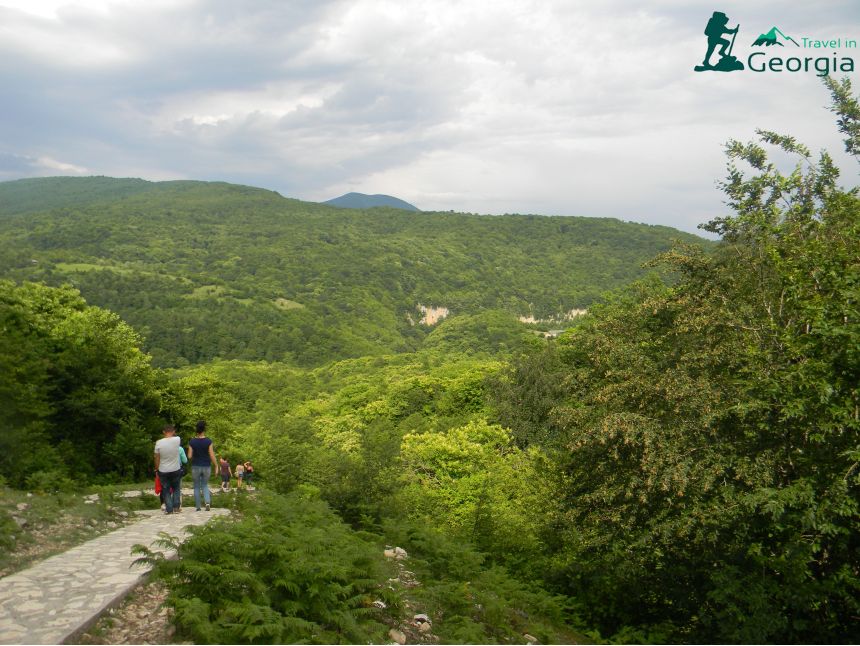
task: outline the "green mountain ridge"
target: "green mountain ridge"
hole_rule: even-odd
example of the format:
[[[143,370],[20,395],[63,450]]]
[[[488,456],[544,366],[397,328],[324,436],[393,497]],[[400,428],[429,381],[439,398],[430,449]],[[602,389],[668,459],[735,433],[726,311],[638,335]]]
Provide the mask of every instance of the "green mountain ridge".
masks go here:
[[[0,182],[0,216],[49,211],[53,209],[90,205],[105,201],[119,200],[151,192],[165,195],[181,193],[208,186],[230,187],[234,192],[267,194],[271,196],[282,197],[276,192],[260,188],[223,182],[210,182],[195,180],[185,180],[151,181],[138,178],[116,178],[104,176],[78,177],[56,176],[54,177],[30,178]]]
[[[218,182],[149,182],[103,178],[51,178],[0,183],[0,277],[76,286],[88,302],[117,312],[144,336],[157,365],[176,366],[216,359],[281,360],[300,365],[317,365],[328,360],[419,349],[431,329],[418,323],[418,305],[449,308],[452,317],[503,311],[511,320],[524,315],[547,318],[597,302],[605,290],[617,288],[645,274],[640,265],[671,246],[671,239],[705,242],[675,229],[596,218],[522,215],[486,216],[453,213],[411,212],[393,208],[345,209],[291,199],[263,189]]]

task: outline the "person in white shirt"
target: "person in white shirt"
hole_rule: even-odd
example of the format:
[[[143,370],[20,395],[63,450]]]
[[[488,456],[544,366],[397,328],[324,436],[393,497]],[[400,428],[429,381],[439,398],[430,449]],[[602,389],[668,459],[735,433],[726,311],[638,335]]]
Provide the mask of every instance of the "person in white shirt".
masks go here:
[[[168,425],[163,428],[164,437],[156,442],[154,451],[155,469],[161,483],[162,489],[165,493],[165,514],[170,514],[179,510],[181,495],[181,478],[179,450],[181,443],[181,438],[177,436],[174,425]]]

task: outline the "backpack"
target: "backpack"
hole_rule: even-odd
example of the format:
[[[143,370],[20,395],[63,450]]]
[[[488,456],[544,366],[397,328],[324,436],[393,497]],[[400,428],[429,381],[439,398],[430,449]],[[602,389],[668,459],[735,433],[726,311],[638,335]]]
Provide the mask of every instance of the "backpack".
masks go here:
[[[728,17],[724,14],[720,12],[714,12],[705,29],[704,34],[709,37],[719,37],[722,35],[724,27],[728,24]]]

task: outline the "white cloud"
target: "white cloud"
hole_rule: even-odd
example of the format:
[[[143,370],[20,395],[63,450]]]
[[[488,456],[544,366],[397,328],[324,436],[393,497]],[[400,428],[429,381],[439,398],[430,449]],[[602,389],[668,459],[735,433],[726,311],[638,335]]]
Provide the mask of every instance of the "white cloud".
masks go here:
[[[70,163],[57,160],[46,156],[36,159],[37,164],[43,168],[52,171],[58,171],[65,174],[85,175],[89,172],[87,168]]]
[[[54,159],[48,156],[34,157],[13,154],[0,151],[0,181],[25,177],[34,177],[54,175],[86,175],[92,173],[89,169],[75,164]]]
[[[723,173],[721,144],[731,137],[748,139],[756,126],[788,131],[816,146],[842,147],[824,105],[828,98],[815,75],[694,74],[706,44],[702,32],[712,7],[696,8],[678,0],[650,0],[633,9],[618,0],[605,3],[524,0],[470,1],[311,0],[235,2],[224,0],[57,2],[36,3],[0,0],[0,78],[5,90],[0,112],[0,150],[20,157],[61,159],[72,168],[117,175],[138,171],[148,178],[191,177],[252,183],[302,198],[323,200],[348,190],[396,195],[426,208],[495,212],[519,211],[610,216],[671,224],[690,230],[722,208],[713,181]],[[775,1],[723,8],[734,21],[743,21],[737,49],[749,48],[749,34],[769,27],[772,20],[812,33],[860,33],[855,6],[840,0],[788,8]]]

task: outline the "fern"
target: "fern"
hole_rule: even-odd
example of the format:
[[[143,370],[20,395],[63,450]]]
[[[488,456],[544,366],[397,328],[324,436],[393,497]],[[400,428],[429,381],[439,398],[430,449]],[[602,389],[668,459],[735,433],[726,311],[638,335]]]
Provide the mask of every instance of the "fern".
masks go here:
[[[154,575],[165,580],[171,590],[166,603],[175,609],[175,621],[181,633],[199,643],[351,643],[380,641],[388,630],[379,610],[372,606],[372,600],[380,597],[380,582],[387,578],[380,547],[350,530],[321,500],[309,500],[298,495],[280,496],[261,492],[256,499],[241,502],[239,520],[214,522],[196,531],[178,550],[178,561],[163,561],[141,545],[142,558],[154,566]]]

